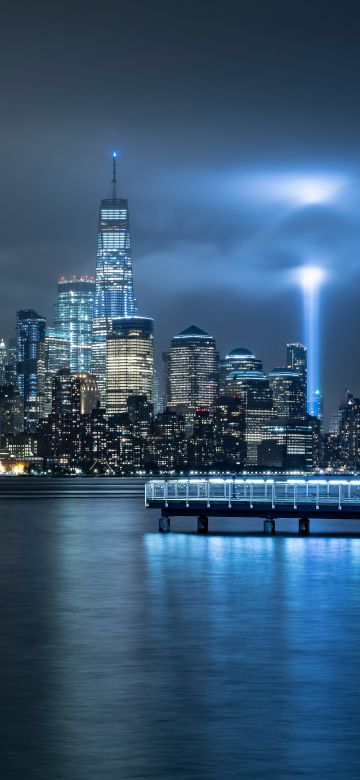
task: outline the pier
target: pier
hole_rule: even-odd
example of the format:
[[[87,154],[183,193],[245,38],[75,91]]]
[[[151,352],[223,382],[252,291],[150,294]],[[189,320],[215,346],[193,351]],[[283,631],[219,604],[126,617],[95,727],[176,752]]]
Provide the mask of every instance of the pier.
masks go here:
[[[298,531],[300,535],[307,535],[310,531],[310,517],[325,519],[360,519],[360,478],[352,477],[321,477],[315,476],[293,477],[259,475],[255,477],[153,479],[147,482],[145,488],[145,505],[149,508],[157,508],[162,511],[159,520],[159,532],[168,533],[171,529],[171,517],[197,516],[197,530],[199,534],[207,534],[209,527],[209,517],[263,518],[263,532],[267,535],[276,534],[276,518],[298,518]]]

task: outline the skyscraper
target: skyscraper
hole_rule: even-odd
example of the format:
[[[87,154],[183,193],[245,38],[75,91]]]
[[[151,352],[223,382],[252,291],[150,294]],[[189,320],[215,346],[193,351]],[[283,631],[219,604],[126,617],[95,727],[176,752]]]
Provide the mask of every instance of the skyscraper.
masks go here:
[[[269,381],[266,376],[261,370],[231,371],[227,377],[226,388],[226,394],[231,397],[241,399],[245,410],[245,436],[247,451],[247,465],[256,465],[258,461],[258,448],[261,444],[264,438],[264,427],[270,424],[274,416],[272,392],[270,388]]]
[[[32,310],[22,310],[17,313],[17,371],[19,392],[22,401],[24,420],[24,430],[30,433],[35,431],[38,419],[44,415],[45,391],[45,340],[46,320]]]
[[[5,343],[3,339],[0,339],[0,386],[4,384],[5,384],[5,368],[7,361],[7,351]]]
[[[243,347],[239,347],[232,350],[226,355],[225,359],[220,362],[220,395],[226,394],[227,380],[228,376],[235,371],[262,371],[263,366],[261,360],[255,357],[251,351]]]
[[[92,372],[96,375],[100,394],[101,402],[105,404],[106,394],[106,339],[110,332],[113,318],[130,317],[136,314],[137,309],[133,289],[133,280],[128,201],[117,194],[116,155],[114,151],[113,159],[112,196],[101,201],[99,214],[94,311],[92,359]]]
[[[277,368],[270,371],[269,376],[270,387],[272,391],[273,397],[274,411],[277,416],[283,420],[299,418],[306,416],[306,398],[304,386],[303,377],[301,373],[287,368]]]
[[[56,375],[62,368],[69,368],[70,364],[70,343],[69,334],[65,329],[55,328],[46,328],[45,341],[45,404],[44,411],[46,415],[50,414],[52,409],[52,396],[53,382]]]
[[[170,352],[165,355],[165,361],[167,370],[168,404],[170,408],[185,416],[187,432],[191,434],[193,426],[196,409],[200,407],[208,408],[212,406],[218,393],[218,385],[219,359],[214,338],[196,326],[191,326],[174,337],[171,342]]]
[[[304,395],[308,403],[307,394],[307,348],[300,343],[287,343],[287,352],[286,367],[291,370],[301,375]]]
[[[144,395],[151,403],[153,399],[153,320],[145,317],[133,316],[113,320],[113,329],[107,338],[106,351],[106,410],[108,414],[113,414],[127,411],[127,399],[133,395]]]
[[[92,330],[93,313],[95,289],[95,282],[93,276],[73,275],[69,277],[60,277],[58,284],[58,300],[54,307],[54,328],[59,331],[61,330],[68,340],[70,345],[69,361],[70,373],[76,373],[89,372],[91,364]]]

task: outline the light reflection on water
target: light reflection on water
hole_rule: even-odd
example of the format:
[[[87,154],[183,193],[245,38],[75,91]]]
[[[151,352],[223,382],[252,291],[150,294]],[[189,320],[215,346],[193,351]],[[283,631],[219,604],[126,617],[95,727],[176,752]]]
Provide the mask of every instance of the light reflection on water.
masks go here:
[[[155,780],[245,778],[356,778],[360,777],[359,661],[360,639],[360,539],[222,537],[156,534],[157,515],[145,510],[138,499],[76,501],[66,498],[59,500],[2,503],[0,527],[0,604],[1,778],[80,780],[151,778]]]

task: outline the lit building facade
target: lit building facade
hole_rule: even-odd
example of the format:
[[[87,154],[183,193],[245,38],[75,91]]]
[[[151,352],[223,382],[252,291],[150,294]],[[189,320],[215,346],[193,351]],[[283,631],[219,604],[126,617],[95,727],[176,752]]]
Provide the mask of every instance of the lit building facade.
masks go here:
[[[75,375],[71,374],[69,370],[65,368],[59,371],[54,379],[53,386],[52,413],[59,415],[70,414],[76,413],[81,415],[88,414],[97,406],[99,400],[99,396],[96,379],[94,375],[84,373]]]
[[[131,395],[145,396],[149,402],[153,402],[153,379],[154,367],[153,344],[153,320],[149,318],[133,316],[113,320],[113,329],[107,338],[106,349],[106,410],[109,415],[127,411],[127,400]]]
[[[94,306],[92,359],[92,372],[96,375],[100,392],[101,402],[105,404],[106,394],[106,340],[111,331],[113,318],[130,317],[136,314],[137,310],[133,287],[133,278],[128,201],[123,198],[119,198],[117,194],[116,165],[116,154],[113,161],[112,197],[101,200],[99,216],[96,273],[96,284]]]
[[[44,410],[46,415],[50,414],[52,409],[52,391],[54,378],[59,371],[64,368],[69,368],[70,364],[70,339],[67,331],[57,328],[46,328],[45,341],[45,405]]]
[[[17,385],[17,338],[11,338],[8,343],[7,360],[5,367],[5,384]]]
[[[348,469],[359,470],[360,466],[360,399],[349,396],[346,406],[342,407],[339,439],[342,462]]]
[[[313,407],[312,405],[313,412],[313,416],[320,420],[321,427],[321,431],[323,428],[324,404],[323,394],[320,389],[315,389],[313,396]]]
[[[264,426],[263,433],[263,439],[258,448],[258,467],[264,469],[273,469],[291,471],[312,471],[318,464],[318,455],[317,428],[313,426],[316,421],[308,415],[300,419],[285,420],[282,422],[277,419],[273,425]]]
[[[285,368],[275,368],[269,374],[269,382],[273,397],[273,401],[274,411],[277,417],[283,420],[304,417],[306,414],[306,398],[304,384],[302,375],[295,371]]]
[[[10,384],[2,384],[0,387],[0,446],[4,446],[6,436],[11,436],[22,431],[22,424],[23,418],[20,397],[16,385]]]
[[[219,359],[214,338],[194,325],[172,338],[170,352],[164,356],[167,372],[168,406],[172,409],[185,416],[187,431],[191,434],[193,426],[196,409],[200,407],[211,408],[218,393],[219,377]]]
[[[263,368],[262,361],[256,357],[251,351],[243,347],[239,347],[232,350],[226,355],[225,359],[220,362],[220,395],[226,395],[227,389],[227,383],[228,377],[238,370],[238,372],[249,371],[262,371]]]
[[[273,400],[269,380],[263,372],[258,370],[250,370],[238,371],[230,372],[226,380],[226,393],[228,396],[242,399],[243,406],[245,411],[245,435],[247,458],[247,464],[251,466],[257,465],[258,459],[258,447],[261,443],[264,437],[264,427],[272,422],[274,417]]]
[[[31,433],[35,432],[38,419],[44,415],[45,409],[45,342],[46,320],[32,310],[22,310],[17,313],[17,373],[19,393],[22,402],[23,412],[24,431]]]
[[[303,392],[308,402],[307,395],[308,390],[307,387],[307,366],[308,360],[307,347],[297,342],[286,344],[286,367],[291,370],[301,375],[303,386]]]
[[[245,467],[246,461],[246,438],[245,440],[246,426],[245,405],[242,397],[232,397],[221,395],[216,399],[214,411],[215,455],[215,460],[214,465],[219,469],[223,469],[240,470]]]
[[[58,284],[58,300],[54,307],[54,331],[62,331],[69,342],[69,365],[71,373],[90,372],[91,362],[92,336],[93,310],[94,306],[95,282],[93,277],[73,275],[69,277],[60,277]]]
[[[7,363],[7,351],[6,347],[5,342],[2,338],[0,341],[0,386],[4,384],[5,384],[5,367]]]

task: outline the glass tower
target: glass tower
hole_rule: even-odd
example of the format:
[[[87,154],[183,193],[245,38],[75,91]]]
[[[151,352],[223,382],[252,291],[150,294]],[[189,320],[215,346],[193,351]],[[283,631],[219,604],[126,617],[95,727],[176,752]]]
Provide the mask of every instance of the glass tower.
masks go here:
[[[58,300],[54,307],[54,329],[63,333],[70,343],[69,365],[71,373],[89,372],[91,363],[92,332],[93,312],[95,288],[95,282],[92,276],[73,275],[69,277],[60,277],[58,284]]]
[[[274,411],[279,418],[288,419],[300,418],[306,416],[306,395],[302,373],[286,368],[276,368],[269,372],[269,379],[270,385],[273,395]]]
[[[245,436],[247,451],[247,465],[255,466],[258,462],[258,448],[264,438],[264,426],[269,425],[274,417],[272,392],[266,375],[260,370],[236,370],[228,374],[226,383],[225,396],[241,399],[245,413]]]
[[[35,432],[38,419],[44,415],[45,395],[45,342],[46,320],[32,310],[22,310],[17,313],[17,371],[19,392],[22,401],[24,420],[24,430],[30,433]]]
[[[106,412],[110,414],[127,411],[127,399],[133,395],[138,396],[146,396],[147,401],[152,402],[153,398],[153,319],[135,316],[114,320],[113,329],[107,338],[106,377]]]
[[[308,390],[307,383],[307,348],[300,343],[287,343],[287,360],[286,362],[287,368],[301,375],[302,381],[303,391],[307,400],[307,394]]]
[[[50,415],[52,408],[52,400],[53,382],[56,375],[60,369],[68,368],[70,364],[70,341],[68,331],[58,328],[46,328],[45,343],[45,414]]]
[[[116,155],[114,151],[113,160],[112,197],[101,200],[99,216],[96,273],[96,283],[94,309],[92,360],[92,372],[96,375],[102,404],[105,404],[106,394],[106,339],[111,331],[113,318],[130,317],[136,314],[137,310],[136,303],[134,296],[128,201],[117,196]]]
[[[5,383],[5,367],[7,363],[7,351],[5,343],[3,339],[1,339],[0,342],[0,385],[6,384]]]
[[[185,416],[187,432],[192,433],[193,426],[196,410],[200,407],[210,408],[213,404],[218,392],[218,381],[219,359],[214,338],[196,326],[191,326],[172,339],[170,352],[164,356],[167,372],[168,405],[172,409]]]

